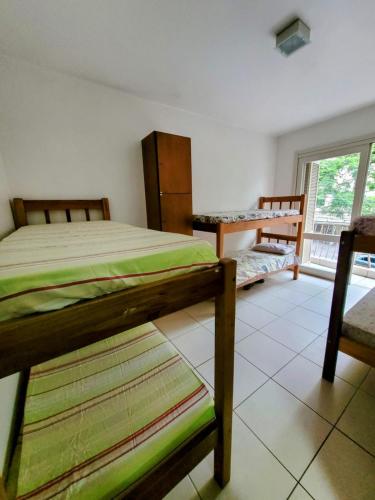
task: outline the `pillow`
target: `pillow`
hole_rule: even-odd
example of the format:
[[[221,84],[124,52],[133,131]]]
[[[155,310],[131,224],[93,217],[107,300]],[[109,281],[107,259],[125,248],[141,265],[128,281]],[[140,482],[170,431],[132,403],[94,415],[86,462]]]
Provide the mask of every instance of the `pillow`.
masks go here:
[[[269,242],[271,243],[260,243],[255,245],[252,249],[252,250],[260,252],[272,253],[276,254],[285,255],[296,252],[295,251],[295,246],[293,245],[277,243],[273,243]]]

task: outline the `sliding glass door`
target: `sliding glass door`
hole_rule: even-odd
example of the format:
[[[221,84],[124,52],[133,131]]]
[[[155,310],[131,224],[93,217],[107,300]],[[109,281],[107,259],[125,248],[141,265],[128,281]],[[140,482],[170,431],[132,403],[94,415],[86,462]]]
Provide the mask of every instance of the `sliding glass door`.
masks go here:
[[[371,147],[370,158],[363,194],[363,198],[361,208],[361,215],[375,215],[375,144],[373,143]],[[373,278],[375,278],[375,254],[363,254],[357,253],[355,256],[353,270],[354,273]]]
[[[319,274],[325,271],[333,272],[336,267],[340,235],[342,230],[348,229],[353,218],[362,214],[375,214],[375,146],[370,142],[361,142],[349,146],[303,155],[299,158],[298,167],[297,191],[307,193],[307,203],[302,263]],[[362,254],[355,256],[353,271],[364,276],[375,277],[375,257]]]

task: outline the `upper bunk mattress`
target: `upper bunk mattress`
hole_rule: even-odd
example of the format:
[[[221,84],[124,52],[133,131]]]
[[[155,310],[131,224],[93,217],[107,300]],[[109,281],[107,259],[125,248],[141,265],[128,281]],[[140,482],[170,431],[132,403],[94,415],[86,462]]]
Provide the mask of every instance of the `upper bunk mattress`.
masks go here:
[[[22,227],[0,242],[0,321],[18,317],[37,312],[42,312],[60,309],[83,299],[89,299],[150,282],[168,278],[215,265],[218,261],[212,246],[203,240],[185,235],[155,231],[110,221],[94,221],[28,226]]]
[[[266,219],[271,219],[279,217],[292,216],[300,214],[299,210],[293,209],[270,210],[268,209],[251,209],[253,210],[239,211],[217,212],[210,212],[194,215],[193,220],[198,222],[209,223],[232,223],[236,222],[257,220]]]

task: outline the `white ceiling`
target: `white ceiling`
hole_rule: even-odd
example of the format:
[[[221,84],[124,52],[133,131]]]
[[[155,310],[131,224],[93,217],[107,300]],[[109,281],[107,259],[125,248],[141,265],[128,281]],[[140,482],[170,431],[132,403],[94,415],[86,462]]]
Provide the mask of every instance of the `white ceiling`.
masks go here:
[[[0,49],[3,53],[119,88],[136,95],[214,117],[229,124],[267,133],[278,134],[375,102],[375,0],[0,0]],[[312,29],[312,43],[288,58],[283,57],[274,47],[273,30],[295,15],[299,15]]]

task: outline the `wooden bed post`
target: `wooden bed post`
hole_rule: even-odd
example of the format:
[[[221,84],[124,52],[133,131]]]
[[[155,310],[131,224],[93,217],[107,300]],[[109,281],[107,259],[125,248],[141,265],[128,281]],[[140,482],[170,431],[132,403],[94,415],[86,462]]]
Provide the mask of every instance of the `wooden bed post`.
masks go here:
[[[102,207],[103,219],[106,220],[110,220],[110,216],[109,199],[107,198],[102,198]]]
[[[217,224],[216,237],[216,253],[217,257],[221,259],[222,258],[224,257],[224,231],[223,224],[219,223]]]
[[[8,498],[5,488],[3,479],[0,475],[0,500],[7,500]]]
[[[19,198],[14,198],[13,201],[13,215],[16,229],[27,225],[27,218],[24,205],[23,199]]]
[[[351,271],[352,252],[354,239],[354,231],[343,231],[341,234],[334,289],[330,317],[325,356],[323,368],[323,378],[331,382],[334,381],[339,345],[340,337],[345,305],[347,289]]]
[[[236,261],[229,259],[223,259],[220,263],[223,270],[224,290],[221,294],[216,296],[215,311],[215,409],[218,422],[218,443],[214,452],[214,471],[215,479],[222,488],[227,484],[230,478],[231,468],[232,422],[233,400],[234,354],[234,347],[236,284]]]
[[[304,220],[303,220],[297,224],[297,229],[296,250],[296,257],[300,255],[301,251],[303,232]],[[305,194],[302,194],[299,209],[301,215],[304,215],[305,203]],[[299,264],[298,264],[294,266],[293,271],[293,280],[297,280],[299,276]]]
[[[256,230],[256,243],[258,244],[262,242],[262,228],[260,228]],[[264,197],[260,197],[259,199],[258,206],[259,209],[263,209],[264,207]]]

